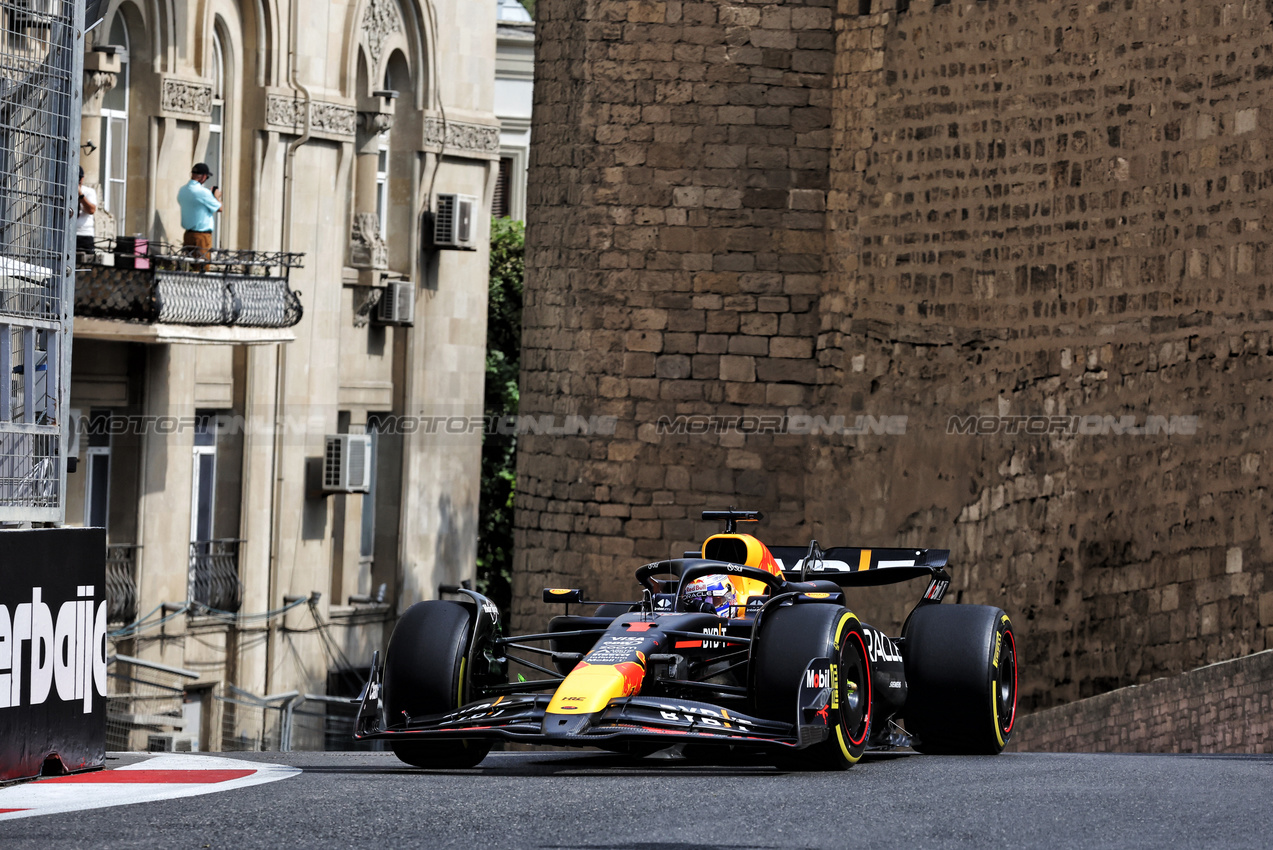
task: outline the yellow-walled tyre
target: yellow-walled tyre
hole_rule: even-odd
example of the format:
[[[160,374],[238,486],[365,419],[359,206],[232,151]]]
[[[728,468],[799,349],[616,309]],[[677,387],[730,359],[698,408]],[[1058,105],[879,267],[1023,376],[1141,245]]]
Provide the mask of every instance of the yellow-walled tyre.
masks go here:
[[[443,713],[459,707],[470,698],[466,655],[473,626],[472,616],[468,608],[455,602],[433,600],[417,603],[409,608],[395,627],[386,651],[383,680],[383,702],[389,727],[403,723],[404,716],[417,717]],[[470,768],[482,761],[490,750],[490,742],[481,740],[390,741],[393,751],[404,763],[423,768]]]
[[[848,768],[860,760],[869,739],[872,703],[870,663],[861,624],[855,615],[841,606],[828,604],[799,604],[764,612],[752,660],[752,686],[757,716],[795,723],[801,676],[814,658],[830,658],[836,669],[835,681],[838,718],[826,740],[787,754],[782,760],[785,765],[821,770],[840,770]]]
[[[911,616],[904,630],[903,652],[908,693],[903,715],[907,731],[915,738],[914,749],[926,753],[971,754],[998,754],[1012,737],[1017,706],[1018,654],[1010,619],[1002,610],[989,606],[967,605],[932,605],[919,608]]]

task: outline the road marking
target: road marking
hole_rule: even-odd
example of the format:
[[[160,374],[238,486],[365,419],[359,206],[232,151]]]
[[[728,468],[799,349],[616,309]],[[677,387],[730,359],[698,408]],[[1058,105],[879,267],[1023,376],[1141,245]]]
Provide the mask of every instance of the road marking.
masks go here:
[[[232,790],[289,778],[300,773],[299,769],[281,765],[199,755],[165,754],[131,765],[109,770],[44,779],[0,789],[0,821],[19,818],[186,797]]]

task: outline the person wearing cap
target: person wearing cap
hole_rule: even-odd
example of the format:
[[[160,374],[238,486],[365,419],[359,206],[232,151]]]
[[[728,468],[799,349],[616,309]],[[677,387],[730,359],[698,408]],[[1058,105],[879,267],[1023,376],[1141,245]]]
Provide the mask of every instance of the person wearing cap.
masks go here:
[[[213,175],[206,163],[199,162],[192,167],[190,181],[178,191],[177,199],[181,210],[181,223],[185,231],[183,241],[188,253],[203,259],[207,258],[212,248],[212,233],[214,225],[214,214],[221,209],[221,190],[214,186],[210,192],[203,184]]]
[[[84,170],[80,166],[79,171],[79,188],[78,213],[76,221],[76,252],[90,254],[94,253],[95,228],[94,217],[97,207],[97,198],[94,188],[83,186]]]

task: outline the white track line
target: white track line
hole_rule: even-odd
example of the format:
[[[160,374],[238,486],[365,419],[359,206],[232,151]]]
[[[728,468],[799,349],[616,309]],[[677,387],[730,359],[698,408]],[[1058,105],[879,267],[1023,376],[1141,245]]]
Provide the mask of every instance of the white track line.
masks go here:
[[[165,754],[135,764],[113,769],[33,781],[0,789],[0,821],[27,817],[194,796],[243,788],[289,778],[300,773],[299,769],[281,765],[199,755]]]

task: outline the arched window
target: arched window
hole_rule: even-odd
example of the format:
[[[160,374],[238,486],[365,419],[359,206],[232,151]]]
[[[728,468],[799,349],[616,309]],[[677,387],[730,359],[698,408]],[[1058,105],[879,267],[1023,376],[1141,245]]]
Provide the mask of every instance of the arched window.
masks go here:
[[[224,51],[219,27],[213,31],[213,49],[214,76],[212,109],[209,130],[209,137],[205,160],[213,174],[213,182],[223,184],[227,182],[223,172],[224,152],[224,119],[226,107],[226,81]],[[221,247],[221,216],[219,212],[214,218],[213,237],[213,247]]]
[[[100,176],[103,192],[102,202],[106,210],[112,214],[122,231],[126,207],[129,87],[129,37],[123,14],[117,13],[109,34],[108,43],[123,48],[120,71],[115,84],[104,96],[102,102],[102,143]]]

